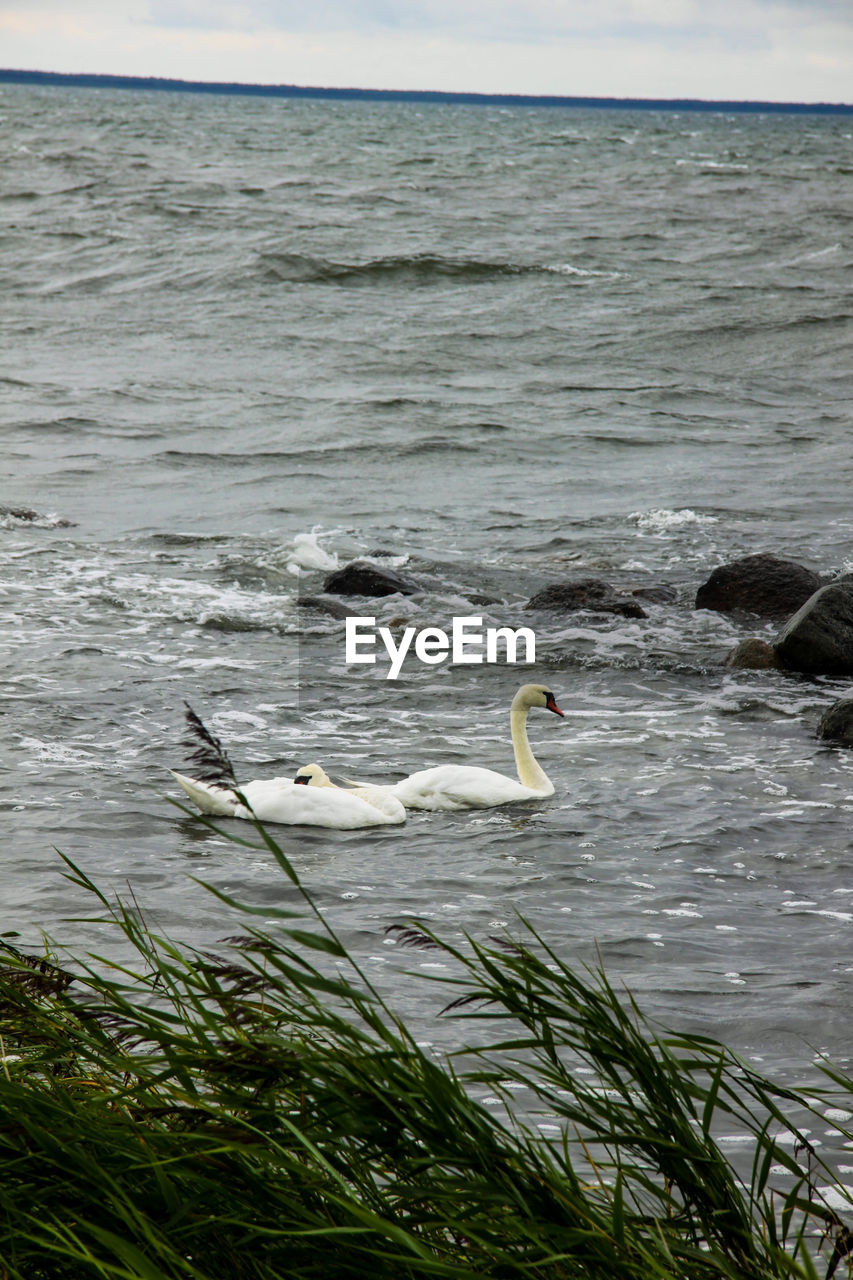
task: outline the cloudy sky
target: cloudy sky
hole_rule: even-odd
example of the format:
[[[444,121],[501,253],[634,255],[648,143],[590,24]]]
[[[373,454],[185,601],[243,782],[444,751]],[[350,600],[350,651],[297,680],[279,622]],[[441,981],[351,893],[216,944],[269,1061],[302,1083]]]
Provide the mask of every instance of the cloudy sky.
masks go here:
[[[579,95],[853,102],[853,0],[0,0],[0,67],[309,85]]]

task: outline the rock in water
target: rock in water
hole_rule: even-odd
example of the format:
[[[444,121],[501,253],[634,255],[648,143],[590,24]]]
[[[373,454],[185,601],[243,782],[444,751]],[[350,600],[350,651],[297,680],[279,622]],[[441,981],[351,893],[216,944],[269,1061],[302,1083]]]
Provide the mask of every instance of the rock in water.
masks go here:
[[[300,608],[311,609],[338,618],[345,618],[351,616],[358,616],[357,611],[337,600],[327,600],[320,596],[306,596],[298,598],[297,603]]]
[[[586,610],[618,614],[629,617],[644,618],[648,616],[636,599],[617,593],[609,583],[593,578],[580,578],[550,585],[532,597],[526,604],[526,609],[546,609],[567,611]]]
[[[750,638],[741,642],[728,655],[725,661],[725,666],[741,669],[782,669],[782,664],[774,647],[765,641],[757,638]]]
[[[674,587],[665,584],[634,588],[631,591],[631,595],[636,598],[644,600],[650,603],[662,605],[675,603],[678,599],[678,592]]]
[[[787,623],[773,646],[785,666],[807,674],[841,676],[853,675],[853,581],[848,578],[832,583],[817,590]]]
[[[378,597],[399,593],[410,596],[418,588],[394,572],[363,560],[355,560],[342,568],[329,573],[324,581],[323,590],[332,594]]]
[[[718,567],[697,591],[695,607],[727,613],[741,610],[772,618],[785,618],[800,608],[821,585],[821,579],[817,574],[797,563],[765,554],[755,554]]]
[[[818,724],[816,732],[818,737],[839,743],[843,745],[853,747],[853,699],[841,699],[834,703],[824,714]]]

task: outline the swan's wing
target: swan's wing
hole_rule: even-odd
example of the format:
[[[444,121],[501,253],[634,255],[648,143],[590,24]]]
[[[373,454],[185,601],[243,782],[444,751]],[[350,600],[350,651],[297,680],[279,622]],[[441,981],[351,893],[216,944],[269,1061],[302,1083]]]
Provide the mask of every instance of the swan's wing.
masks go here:
[[[328,787],[334,787],[348,795],[358,797],[376,808],[385,815],[389,822],[400,823],[405,821],[405,809],[395,794],[393,784],[377,784],[362,782],[341,776],[340,780],[341,786],[330,781],[323,783]],[[313,778],[311,785],[315,785]]]
[[[373,803],[369,798],[336,788],[309,789],[301,786],[298,791],[306,793],[302,806],[301,822],[339,829],[356,829],[381,825],[397,824],[405,821],[406,816],[404,807],[390,796],[386,804]]]
[[[454,779],[445,784],[444,793],[448,798],[452,798],[459,807],[472,808],[488,808],[534,798],[530,788],[524,786],[515,779],[487,769],[471,767],[465,769],[466,776]]]
[[[327,786],[299,786],[286,779],[250,782],[241,790],[258,821],[294,825],[306,825],[345,830],[405,822],[405,809],[398,803],[381,808],[352,793]]]
[[[387,817],[390,822],[405,822],[405,809],[401,802],[393,793],[391,787],[366,784],[355,787],[344,794],[354,795],[376,808]]]
[[[534,798],[536,794],[516,780],[492,770],[471,766],[446,765],[416,772],[394,786],[393,793],[406,807],[436,810],[445,809],[487,808]]]

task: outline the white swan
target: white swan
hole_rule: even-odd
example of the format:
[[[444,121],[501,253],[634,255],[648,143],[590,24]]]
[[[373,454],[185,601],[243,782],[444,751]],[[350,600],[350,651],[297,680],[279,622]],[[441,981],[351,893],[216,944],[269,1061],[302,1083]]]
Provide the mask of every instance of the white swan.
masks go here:
[[[295,780],[279,777],[266,780],[254,780],[242,785],[237,783],[231,763],[220,741],[205,726],[189,705],[185,704],[190,737],[185,744],[195,748],[192,758],[206,775],[198,780],[171,770],[171,775],[203,814],[225,817],[234,817],[288,825],[306,825],[345,830],[401,823],[407,818],[402,803],[384,795],[381,803],[373,803],[360,793],[335,787],[318,765],[310,765],[299,771],[298,783],[315,785],[298,785]]]
[[[301,767],[293,780],[298,784],[329,788],[340,791],[347,795],[357,796],[386,814],[389,822],[405,822],[405,809],[399,799],[392,795],[386,787],[367,784],[350,784],[345,788],[340,788],[331,780],[322,767],[315,763]]]
[[[316,826],[344,830],[405,822],[404,805],[390,796],[383,797],[381,805],[372,803],[355,792],[335,787],[318,766],[308,766],[318,770],[326,783],[314,778],[312,786],[298,785],[292,779],[280,777],[264,780],[254,780],[236,788],[248,804],[239,801],[233,789],[216,784],[190,778],[170,769],[173,777],[202,813],[216,816],[258,820],[263,823]]]
[[[544,685],[526,684],[518,690],[511,705],[510,718],[511,735],[518,777],[513,778],[490,769],[473,766],[447,764],[415,772],[396,784],[380,789],[400,801],[407,808],[427,810],[457,810],[469,808],[484,808],[549,796],[554,793],[553,785],[535,758],[528,742],[526,723],[530,707],[542,707],[562,717],[564,713],[558,707],[553,693]]]

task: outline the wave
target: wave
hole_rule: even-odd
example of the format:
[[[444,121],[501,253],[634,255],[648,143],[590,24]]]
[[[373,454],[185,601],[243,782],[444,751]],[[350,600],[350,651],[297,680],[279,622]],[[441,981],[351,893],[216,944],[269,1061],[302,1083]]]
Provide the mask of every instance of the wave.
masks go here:
[[[150,534],[150,541],[157,544],[173,547],[185,547],[200,546],[228,542],[228,534],[195,534],[176,531]]]
[[[594,277],[616,278],[619,272],[590,270],[567,264],[529,264],[468,258],[453,258],[435,254],[389,255],[360,263],[335,261],[310,255],[267,252],[260,254],[261,269],[266,278],[286,283],[365,285],[391,283],[428,285],[439,282],[486,283],[504,278],[549,274],[580,280]]]
[[[29,188],[3,192],[0,196],[0,201],[7,202],[21,201],[30,202],[41,200],[49,200],[58,196],[67,196],[95,188],[101,184],[92,181],[54,189],[40,190],[33,188]]]
[[[633,512],[627,517],[628,521],[636,523],[639,528],[650,530],[654,532],[663,532],[669,529],[706,524],[718,523],[718,517],[699,513],[689,508],[674,510],[661,508],[640,512]]]
[[[281,635],[287,635],[293,628],[281,622],[270,620],[255,619],[240,615],[224,613],[211,613],[200,619],[198,624],[203,630],[227,633],[267,633]]]
[[[306,473],[303,468],[309,463],[335,462],[340,459],[387,457],[388,445],[381,441],[350,441],[312,447],[237,453],[225,451],[218,453],[168,449],[156,456],[171,466],[185,466],[196,467],[200,464],[232,468],[238,466],[254,467],[258,464],[288,466],[294,463],[300,464],[300,475],[304,477]],[[481,454],[484,446],[480,443],[460,440],[456,435],[429,436],[408,443],[394,442],[393,449],[395,459],[435,453],[440,454],[452,453]]]

